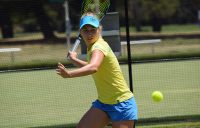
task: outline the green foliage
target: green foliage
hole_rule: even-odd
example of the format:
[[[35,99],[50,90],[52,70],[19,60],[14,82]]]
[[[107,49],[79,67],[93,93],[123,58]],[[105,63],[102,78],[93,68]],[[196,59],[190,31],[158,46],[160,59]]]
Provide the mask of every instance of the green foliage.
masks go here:
[[[144,13],[143,14],[146,19],[151,19],[151,17],[170,18],[168,17],[172,16],[175,13],[180,4],[179,0],[142,0],[141,2],[142,6],[141,6]]]

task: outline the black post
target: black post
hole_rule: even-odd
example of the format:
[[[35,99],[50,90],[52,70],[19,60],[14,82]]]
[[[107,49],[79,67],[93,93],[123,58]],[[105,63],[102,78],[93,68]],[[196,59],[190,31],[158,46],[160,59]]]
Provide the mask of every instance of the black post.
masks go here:
[[[129,79],[130,89],[133,93],[133,88],[132,73],[132,65],[131,56],[130,43],[129,28],[129,24],[128,9],[128,0],[124,0],[125,14],[125,18],[126,28],[126,32],[127,46],[128,59],[128,63],[129,75]]]

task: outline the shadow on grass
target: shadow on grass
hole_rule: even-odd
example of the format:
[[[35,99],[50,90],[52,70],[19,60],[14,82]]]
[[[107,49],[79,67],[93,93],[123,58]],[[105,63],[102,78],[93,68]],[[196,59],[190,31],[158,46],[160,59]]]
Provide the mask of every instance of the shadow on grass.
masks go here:
[[[170,124],[181,122],[199,122],[200,120],[200,115],[193,115],[189,116],[188,115],[184,116],[179,116],[167,117],[163,117],[151,118],[139,119],[136,124],[136,126],[141,126],[145,125],[145,126],[149,125],[162,124],[168,124],[172,123]],[[31,127],[29,128],[76,128],[76,124],[62,124],[60,125],[45,126]]]
[[[76,124],[61,124],[59,125],[45,126],[29,127],[32,128],[76,128]]]

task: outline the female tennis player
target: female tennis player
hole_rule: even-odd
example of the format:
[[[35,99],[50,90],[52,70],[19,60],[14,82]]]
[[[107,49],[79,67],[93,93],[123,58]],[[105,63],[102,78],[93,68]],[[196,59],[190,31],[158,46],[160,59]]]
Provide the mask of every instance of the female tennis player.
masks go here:
[[[88,13],[83,15],[80,21],[80,33],[87,47],[87,62],[84,61],[77,58],[76,52],[69,52],[70,61],[74,64],[80,68],[74,70],[70,70],[70,71],[65,68],[63,64],[59,63],[56,70],[58,75],[62,76],[64,78],[68,78],[79,77],[87,75],[92,75],[95,83],[98,94],[98,99],[92,103],[91,108],[87,111],[78,124],[77,128],[103,128],[111,122],[112,124],[112,128],[134,128],[135,122],[138,118],[137,117],[137,106],[133,94],[129,89],[121,71],[120,66],[116,57],[106,41],[104,41],[101,35],[101,31],[102,27],[100,25],[99,21],[93,13]]]

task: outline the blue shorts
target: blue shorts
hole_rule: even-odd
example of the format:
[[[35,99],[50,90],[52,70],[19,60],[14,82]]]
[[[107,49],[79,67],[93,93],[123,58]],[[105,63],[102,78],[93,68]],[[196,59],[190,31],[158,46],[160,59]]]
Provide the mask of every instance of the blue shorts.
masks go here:
[[[137,115],[137,111],[138,112],[136,103],[134,97],[131,98],[125,101],[115,104],[105,104],[101,102],[98,100],[94,101],[92,104],[92,108],[97,108],[103,111],[108,115],[112,122],[113,121],[121,121],[136,120],[138,119]]]

